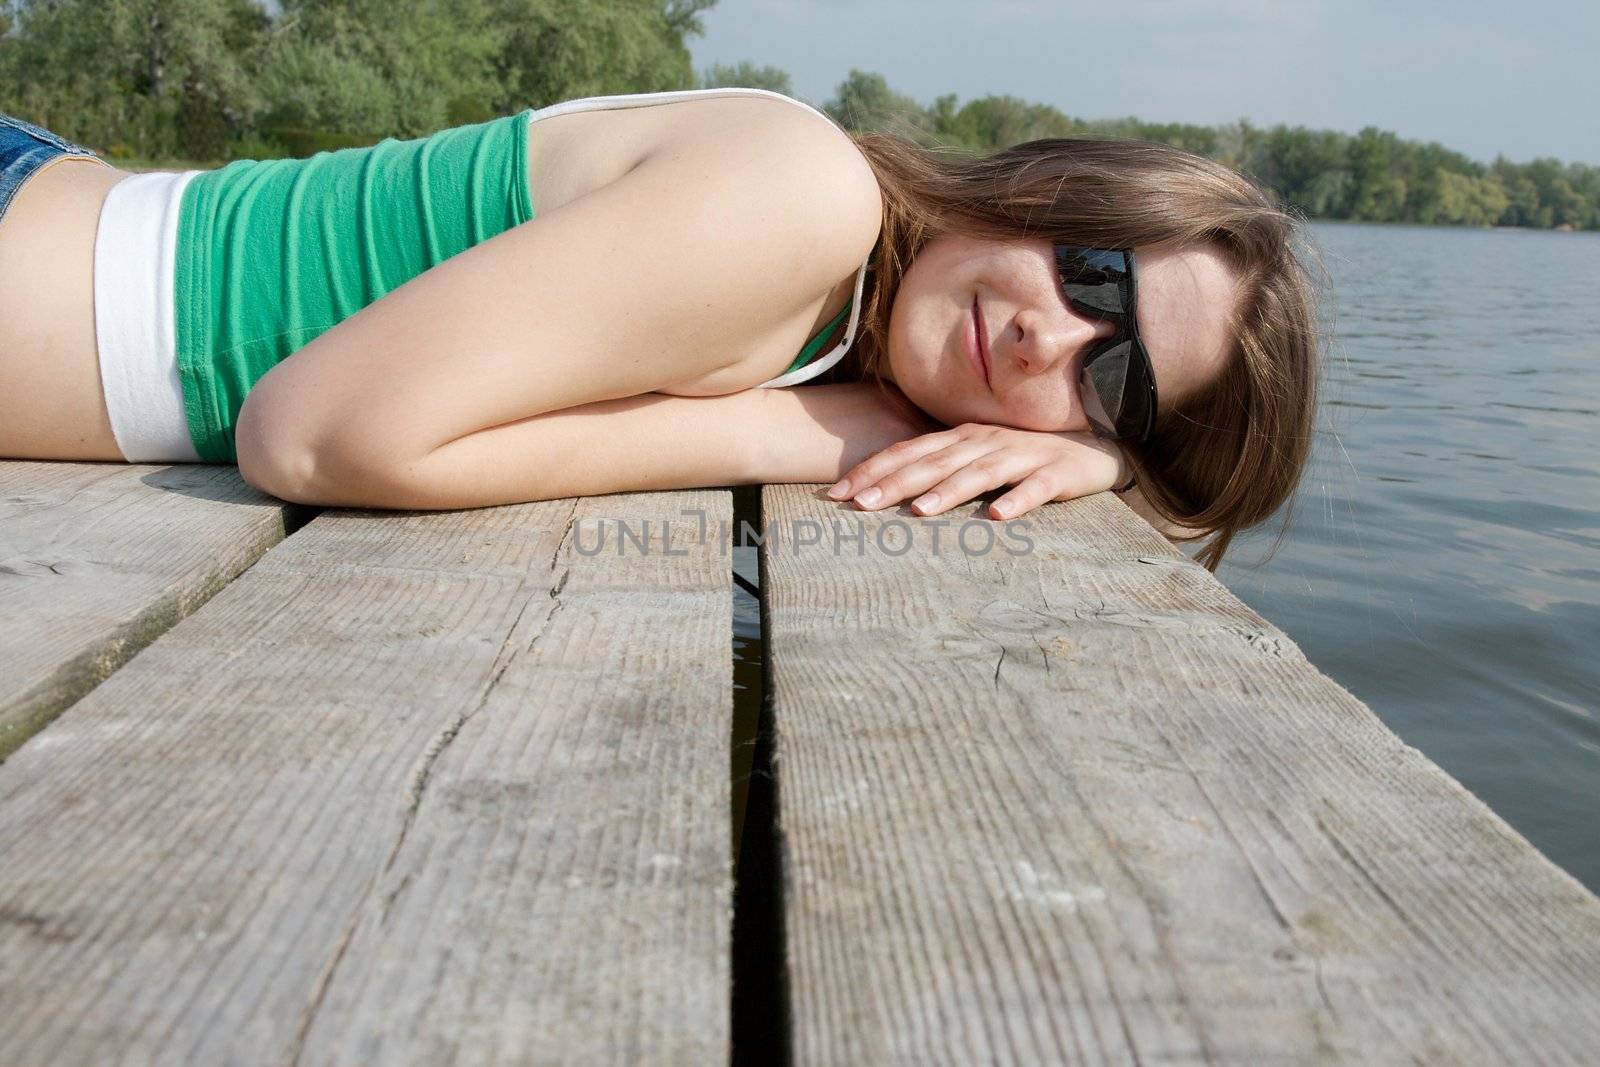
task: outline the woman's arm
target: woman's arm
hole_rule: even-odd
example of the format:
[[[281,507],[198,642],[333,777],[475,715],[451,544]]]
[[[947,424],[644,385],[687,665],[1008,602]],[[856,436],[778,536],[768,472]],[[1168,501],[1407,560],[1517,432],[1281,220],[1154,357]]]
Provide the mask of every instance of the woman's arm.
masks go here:
[[[404,480],[353,479],[286,498],[329,506],[446,509],[622,492],[777,482],[830,482],[868,456],[938,425],[908,403],[884,397],[872,383],[844,383],[787,389],[753,389],[723,396],[683,397],[656,393],[601,401],[529,417],[469,434],[441,447],[423,462],[436,465]]]
[[[240,468],[250,482],[287,499],[328,499],[359,494],[437,499],[459,496],[463,480],[486,484],[480,445],[455,446],[480,434],[536,416],[664,390],[743,363],[753,348],[794,324],[801,310],[857,268],[877,237],[882,205],[871,167],[843,133],[778,100],[729,124],[666,144],[617,180],[445,260],[330,329],[271,369],[247,394],[234,434]],[[532,499],[517,482],[502,495],[479,494],[484,504]],[[526,462],[533,452],[515,447],[510,454]]]

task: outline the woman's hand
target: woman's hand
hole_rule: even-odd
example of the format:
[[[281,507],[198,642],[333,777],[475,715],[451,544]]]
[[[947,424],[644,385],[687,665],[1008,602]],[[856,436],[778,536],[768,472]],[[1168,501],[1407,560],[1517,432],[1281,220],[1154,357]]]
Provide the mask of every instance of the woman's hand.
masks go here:
[[[752,428],[752,446],[759,452],[753,463],[752,480],[773,483],[812,483],[836,480],[857,465],[890,446],[944,428],[943,424],[920,410],[890,382],[854,381],[777,389],[757,389],[764,412],[758,425]]]
[[[870,418],[880,444],[867,449],[851,460],[849,466],[857,466],[869,457],[895,444],[901,444],[946,429],[946,425],[919,409],[893,382],[864,381],[855,385],[868,397],[871,413]]]
[[[1012,519],[1048,501],[1072,499],[1123,484],[1131,471],[1114,443],[1080,432],[1037,432],[980,423],[965,423],[950,429],[930,433],[896,443],[856,465],[827,494],[836,500],[851,497],[864,510],[877,510],[915,496],[912,505],[920,515],[934,515],[1005,484],[1017,487],[991,504],[990,515],[998,519]]]

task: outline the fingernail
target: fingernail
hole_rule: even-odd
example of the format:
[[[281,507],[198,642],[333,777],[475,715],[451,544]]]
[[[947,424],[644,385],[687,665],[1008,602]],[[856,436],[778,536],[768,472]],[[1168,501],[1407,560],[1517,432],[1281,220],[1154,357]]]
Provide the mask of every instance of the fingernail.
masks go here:
[[[874,506],[882,494],[880,490],[876,487],[871,487],[858,494],[855,498],[857,502],[866,507]]]
[[[837,483],[827,490],[827,495],[833,498],[838,499],[848,495],[848,479],[837,482]]]
[[[927,511],[937,507],[940,499],[937,493],[929,493],[913,501],[913,506],[920,510]]]
[[[992,507],[997,517],[1003,518],[1011,513],[1012,509],[1012,504],[1003,503],[997,503]]]

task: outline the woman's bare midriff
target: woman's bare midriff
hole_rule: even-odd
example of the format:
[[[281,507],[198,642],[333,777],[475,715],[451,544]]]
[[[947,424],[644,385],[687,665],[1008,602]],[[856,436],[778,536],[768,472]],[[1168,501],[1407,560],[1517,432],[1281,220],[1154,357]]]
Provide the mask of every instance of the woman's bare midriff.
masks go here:
[[[62,157],[33,174],[17,192],[0,224],[0,458],[63,460],[122,460],[106,411],[96,346],[93,291],[94,244],[100,208],[111,186],[131,175],[93,160]]]

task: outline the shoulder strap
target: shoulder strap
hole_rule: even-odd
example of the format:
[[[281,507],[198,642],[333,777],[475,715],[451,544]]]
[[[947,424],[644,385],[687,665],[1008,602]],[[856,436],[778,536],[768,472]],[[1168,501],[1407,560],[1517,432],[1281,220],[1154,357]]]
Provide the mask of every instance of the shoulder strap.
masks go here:
[[[842,359],[854,341],[861,309],[865,278],[870,260],[870,256],[859,269],[851,305],[851,315],[844,339],[826,355],[819,359],[760,384],[757,388],[778,388],[798,384],[818,376],[828,370]]]
[[[712,88],[598,96],[558,102],[539,109],[528,109],[533,121],[579,111],[621,109],[706,97],[744,95],[764,96],[782,100],[806,110],[837,127],[839,124],[823,112],[801,100],[769,90],[746,87],[717,87]]]

